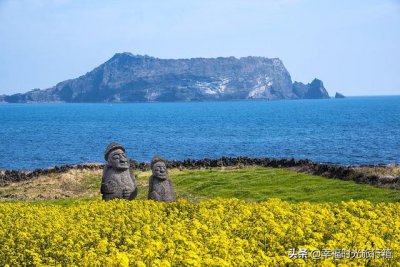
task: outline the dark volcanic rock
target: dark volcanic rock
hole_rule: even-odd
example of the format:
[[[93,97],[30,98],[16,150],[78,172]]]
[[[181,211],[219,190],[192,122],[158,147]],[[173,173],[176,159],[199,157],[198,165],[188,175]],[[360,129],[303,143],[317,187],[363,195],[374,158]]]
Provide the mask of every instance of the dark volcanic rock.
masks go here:
[[[335,98],[344,98],[346,97],[342,94],[337,92],[336,91]]]
[[[129,53],[118,53],[109,60],[93,70],[78,78],[64,81],[51,88],[43,90],[35,89],[24,94],[17,94],[1,97],[6,102],[129,102],[172,101],[238,100],[243,99],[269,99],[329,98],[329,97],[321,81],[316,79],[310,84],[305,85],[297,82],[293,84],[289,73],[279,58],[249,57],[237,58],[233,57],[178,59],[160,59],[148,56],[133,55]]]

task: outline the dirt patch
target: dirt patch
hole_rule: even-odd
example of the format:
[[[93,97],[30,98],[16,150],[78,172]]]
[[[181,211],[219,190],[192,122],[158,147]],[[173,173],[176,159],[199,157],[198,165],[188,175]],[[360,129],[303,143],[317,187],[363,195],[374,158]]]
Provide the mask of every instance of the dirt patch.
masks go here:
[[[98,196],[101,180],[101,170],[83,170],[73,169],[63,173],[52,174],[46,175],[42,175],[35,179],[24,181],[10,183],[0,188],[0,200],[33,200],[54,199],[77,198],[89,198]]]

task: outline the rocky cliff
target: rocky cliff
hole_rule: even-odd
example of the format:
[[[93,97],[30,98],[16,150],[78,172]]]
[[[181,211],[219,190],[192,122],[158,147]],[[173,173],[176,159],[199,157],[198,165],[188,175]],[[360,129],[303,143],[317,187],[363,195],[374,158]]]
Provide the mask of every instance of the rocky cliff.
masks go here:
[[[35,89],[26,93],[0,97],[0,101],[12,103],[27,102],[139,102],[162,101],[198,101],[221,100],[262,99],[274,100],[279,99],[330,98],[321,81],[316,79],[308,84],[296,82],[293,84],[289,73],[279,58],[249,57],[237,58],[233,57],[178,59],[160,59],[148,56],[133,55],[129,53],[117,53],[109,60],[93,70],[78,78],[64,81],[51,88],[43,90]]]

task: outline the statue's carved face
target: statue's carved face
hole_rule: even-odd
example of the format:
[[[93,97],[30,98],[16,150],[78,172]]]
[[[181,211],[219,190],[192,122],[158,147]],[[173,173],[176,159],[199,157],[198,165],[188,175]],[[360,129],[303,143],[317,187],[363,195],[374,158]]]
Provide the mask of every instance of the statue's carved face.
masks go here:
[[[122,149],[116,149],[112,151],[111,151],[109,155],[108,156],[108,164],[113,168],[119,170],[125,170],[129,168],[129,162],[127,157]]]
[[[166,166],[164,162],[156,162],[153,166],[152,170],[153,176],[159,179],[164,180],[166,179],[168,174],[167,175],[167,170]]]

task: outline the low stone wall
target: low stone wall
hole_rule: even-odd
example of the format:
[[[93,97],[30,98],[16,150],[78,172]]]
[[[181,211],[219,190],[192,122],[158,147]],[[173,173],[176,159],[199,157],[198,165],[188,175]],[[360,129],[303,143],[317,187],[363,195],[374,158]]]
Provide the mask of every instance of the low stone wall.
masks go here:
[[[238,157],[224,157],[217,159],[207,159],[195,160],[189,159],[181,161],[167,161],[167,168],[192,169],[226,167],[234,167],[257,166],[280,168],[289,168],[296,171],[309,174],[322,176],[329,178],[353,181],[362,184],[368,184],[380,187],[384,187],[396,189],[400,189],[400,177],[392,177],[366,174],[355,170],[353,166],[342,166],[330,164],[315,163],[309,160],[282,159],[260,158]],[[16,182],[28,180],[36,178],[41,175],[45,175],[57,173],[63,173],[73,169],[82,169],[95,170],[102,169],[105,164],[81,164],[77,165],[65,165],[47,169],[38,169],[29,172],[10,170],[0,171],[0,185],[4,185],[10,182]],[[131,159],[130,164],[132,169],[139,169],[143,171],[150,170],[150,163],[132,161]]]

